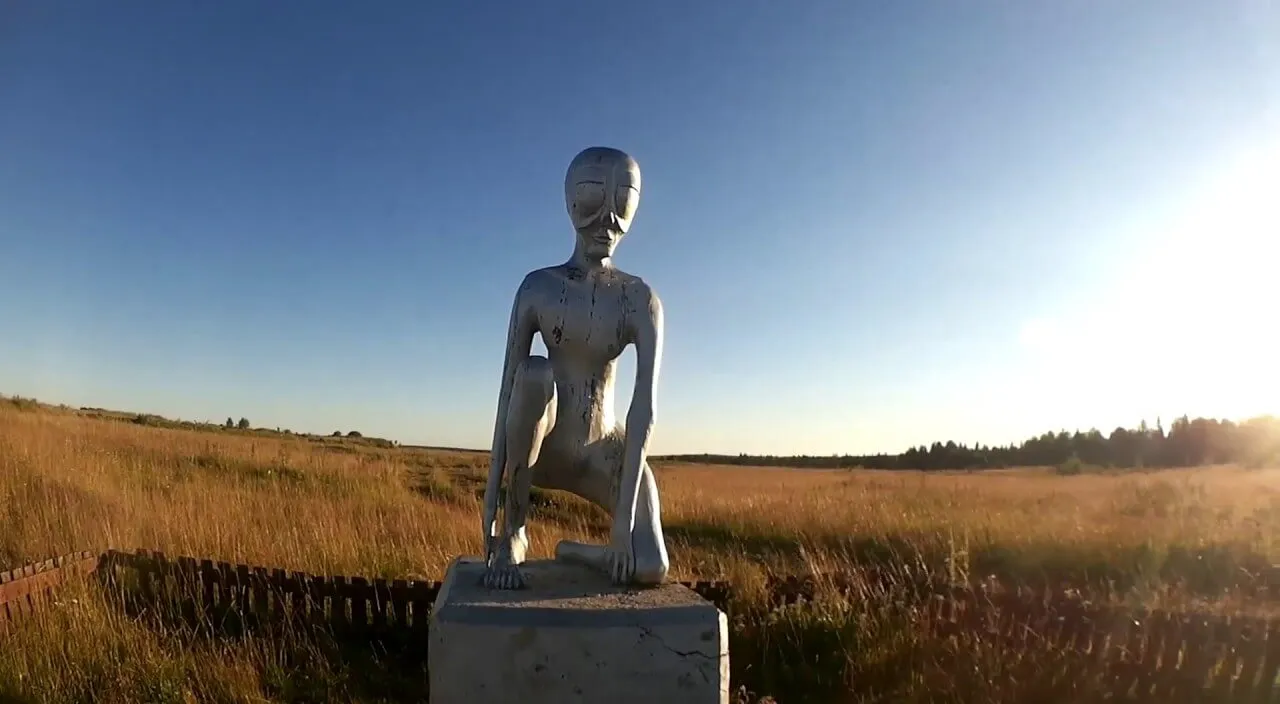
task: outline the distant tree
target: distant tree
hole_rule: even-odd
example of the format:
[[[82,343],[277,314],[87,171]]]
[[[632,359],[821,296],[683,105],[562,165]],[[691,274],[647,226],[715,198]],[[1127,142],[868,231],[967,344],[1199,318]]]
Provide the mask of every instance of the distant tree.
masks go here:
[[[342,437],[342,432],[340,431],[334,431],[331,436],[334,437]]]
[[[224,424],[226,428],[235,428],[235,423],[231,417],[228,417]]]
[[[1153,427],[1143,420],[1136,428],[1117,427],[1107,436],[1097,430],[1047,432],[1018,443],[1003,446],[967,445],[950,441],[914,446],[899,454],[808,456],[754,456],[743,453],[733,456],[704,454],[663,457],[667,460],[742,465],[768,465],[807,468],[863,467],[869,469],[945,470],[1023,466],[1051,466],[1061,473],[1074,473],[1090,467],[1135,468],[1193,466],[1209,464],[1238,464],[1248,467],[1280,466],[1280,418],[1264,416],[1238,423],[1227,420],[1182,417],[1176,418],[1167,430],[1159,417]]]
[[[347,433],[347,437],[356,438],[360,438],[364,436],[358,431],[352,430]]]
[[[250,422],[245,418],[243,417],[238,420],[237,426],[239,429],[246,430],[250,428]]]

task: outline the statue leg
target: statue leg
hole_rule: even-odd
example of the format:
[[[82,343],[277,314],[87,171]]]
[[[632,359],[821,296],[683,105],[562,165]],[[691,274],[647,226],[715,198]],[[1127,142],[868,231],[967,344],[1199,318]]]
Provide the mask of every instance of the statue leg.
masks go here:
[[[524,580],[518,568],[525,558],[529,543],[526,530],[533,470],[545,438],[555,424],[556,396],[553,368],[545,357],[531,356],[517,367],[506,419],[506,464],[504,472],[507,482],[503,518],[503,531],[498,541],[493,561],[483,580],[487,588],[516,589],[524,587]]]
[[[647,462],[642,473],[637,504],[635,526],[633,530],[633,548],[635,552],[635,572],[633,580],[636,584],[655,585],[663,583],[669,570],[669,559],[665,543],[665,537],[662,529],[660,500],[655,477]]]
[[[655,478],[647,462],[642,469],[637,500],[636,515],[632,533],[632,547],[635,560],[635,571],[629,583],[642,586],[651,586],[663,583],[669,570],[669,560],[661,524],[660,501]],[[556,546],[556,559],[585,565],[607,573],[606,546],[565,540]],[[611,514],[617,507],[605,507]]]

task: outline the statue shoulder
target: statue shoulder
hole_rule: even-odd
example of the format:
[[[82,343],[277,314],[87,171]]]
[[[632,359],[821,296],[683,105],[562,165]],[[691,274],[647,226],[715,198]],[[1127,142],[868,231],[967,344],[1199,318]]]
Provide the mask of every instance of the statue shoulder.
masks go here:
[[[555,267],[547,267],[528,272],[522,280],[517,290],[516,295],[517,299],[521,299],[533,292],[544,288],[548,285],[552,283],[556,276]]]
[[[616,281],[626,288],[631,293],[646,296],[655,295],[652,288],[641,276],[623,271],[615,269],[614,274]]]
[[[660,326],[663,318],[663,309],[662,302],[656,290],[641,277],[636,275],[626,274],[626,280],[624,284],[628,291],[628,297],[633,301],[636,312],[643,313],[645,318]]]

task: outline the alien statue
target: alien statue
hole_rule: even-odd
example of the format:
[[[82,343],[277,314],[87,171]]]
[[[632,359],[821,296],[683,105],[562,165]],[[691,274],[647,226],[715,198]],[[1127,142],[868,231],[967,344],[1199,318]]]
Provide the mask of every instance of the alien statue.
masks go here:
[[[614,584],[642,586],[662,584],[670,567],[660,520],[660,502],[654,475],[645,456],[654,421],[663,341],[663,307],[656,293],[639,277],[615,268],[613,252],[629,229],[638,207],[642,177],[636,160],[614,148],[590,147],[579,153],[569,165],[565,180],[566,206],[577,236],[573,254],[565,263],[529,272],[518,288],[511,312],[482,518],[486,553],[485,586],[496,589],[521,589],[526,583],[519,569],[529,545],[526,527],[532,486],[569,491],[607,510],[613,521],[608,545],[560,541],[555,550],[556,560],[584,564],[608,574]],[[615,375],[618,357],[629,343],[636,347],[636,379],[625,426],[617,421],[614,409]],[[546,357],[530,355],[534,333],[540,334],[548,353]],[[505,477],[506,489],[501,532],[497,520],[499,489]]]

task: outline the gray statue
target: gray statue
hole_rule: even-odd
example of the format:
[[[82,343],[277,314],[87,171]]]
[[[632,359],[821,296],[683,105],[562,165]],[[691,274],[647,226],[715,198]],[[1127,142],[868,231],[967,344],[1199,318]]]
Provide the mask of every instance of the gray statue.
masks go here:
[[[556,559],[587,565],[608,573],[615,584],[652,585],[663,583],[669,564],[661,525],[659,497],[653,472],[646,461],[647,444],[654,423],[663,332],[663,313],[660,299],[641,278],[616,269],[611,257],[635,216],[642,182],[637,162],[629,155],[613,148],[593,147],[581,151],[570,163],[565,180],[566,207],[577,234],[574,252],[568,262],[528,273],[516,293],[510,320],[482,518],[488,568],[483,582],[490,588],[513,589],[525,586],[520,569],[529,544],[526,530],[531,486],[569,491],[607,510],[612,518],[611,538],[606,546],[563,541],[556,546]],[[613,408],[617,359],[628,344],[635,344],[637,360],[635,388],[624,427],[618,423]],[[505,474],[507,489],[501,533],[497,524],[498,494]],[[541,335],[549,357],[529,355],[535,332]]]

